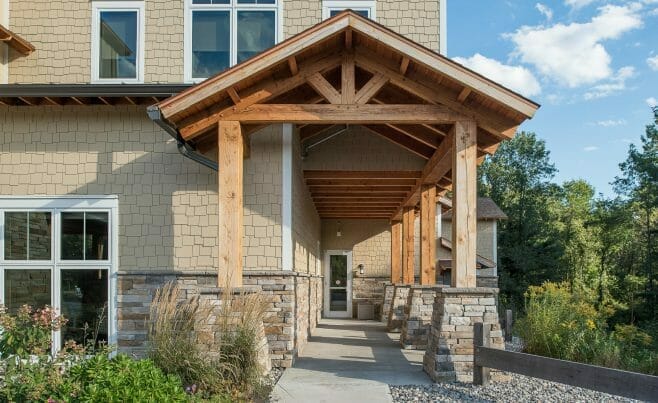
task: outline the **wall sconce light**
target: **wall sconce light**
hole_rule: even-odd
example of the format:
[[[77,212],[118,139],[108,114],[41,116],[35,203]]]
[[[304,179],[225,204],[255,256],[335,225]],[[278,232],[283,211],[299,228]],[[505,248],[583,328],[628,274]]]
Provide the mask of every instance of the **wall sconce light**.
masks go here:
[[[342,235],[341,227],[341,222],[339,221],[338,220],[337,225],[338,227],[336,235],[337,237],[341,237]]]
[[[362,275],[364,275],[364,265],[362,264],[358,264],[357,266],[359,274]]]

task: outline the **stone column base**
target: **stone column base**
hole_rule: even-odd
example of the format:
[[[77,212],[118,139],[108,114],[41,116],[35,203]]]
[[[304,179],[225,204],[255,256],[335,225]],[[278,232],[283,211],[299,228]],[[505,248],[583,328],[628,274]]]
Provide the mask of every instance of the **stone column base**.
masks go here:
[[[384,284],[384,299],[383,303],[382,308],[381,322],[387,324],[390,316],[391,302],[392,302],[395,286],[394,284]]]
[[[405,316],[401,328],[401,334],[400,341],[403,348],[406,349],[425,350],[427,347],[431,325],[436,292],[446,286],[440,285],[412,285],[409,291],[407,301],[405,308]]]
[[[405,313],[403,312],[406,305],[409,292],[411,285],[395,285],[391,304],[387,329],[390,332],[400,332]]]
[[[474,323],[482,322],[486,325],[491,325],[490,340],[492,348],[504,349],[504,341],[497,311],[496,301],[498,292],[497,288],[475,287],[477,288],[444,288],[437,290],[436,295],[428,345],[424,358],[423,366],[425,371],[435,382],[446,381],[473,382]],[[497,374],[492,370],[492,379],[496,379]]]

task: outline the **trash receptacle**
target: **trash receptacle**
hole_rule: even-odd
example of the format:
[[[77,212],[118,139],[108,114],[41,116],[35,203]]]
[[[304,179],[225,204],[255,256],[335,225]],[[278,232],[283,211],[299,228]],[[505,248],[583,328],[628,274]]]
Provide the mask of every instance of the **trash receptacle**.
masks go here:
[[[370,303],[359,303],[357,309],[357,319],[360,320],[373,320],[374,318],[374,305]]]

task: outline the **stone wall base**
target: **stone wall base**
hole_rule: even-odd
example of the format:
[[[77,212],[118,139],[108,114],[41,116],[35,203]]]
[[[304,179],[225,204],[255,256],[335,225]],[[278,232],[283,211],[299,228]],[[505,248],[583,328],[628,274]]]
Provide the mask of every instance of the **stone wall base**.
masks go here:
[[[381,322],[387,325],[390,315],[391,305],[395,288],[395,284],[384,284],[384,299],[382,309]]]
[[[257,289],[267,296],[268,307],[264,320],[263,334],[266,338],[272,367],[290,367],[299,351],[304,347],[312,330],[316,327],[321,317],[323,301],[323,292],[322,277],[300,273],[277,271],[244,271],[243,278],[244,288]],[[211,272],[172,271],[125,271],[118,274],[118,337],[118,351],[139,356],[145,355],[147,333],[146,326],[151,302],[156,289],[171,281],[175,282],[183,292],[183,299],[199,294],[203,289],[211,289],[216,286],[217,273]]]
[[[395,285],[393,293],[393,297],[391,303],[389,317],[387,325],[387,330],[390,332],[400,332],[400,331],[405,314],[404,310],[407,303],[407,299],[411,285]]]
[[[490,341],[492,348],[504,349],[504,341],[498,317],[496,302],[498,292],[497,288],[475,287],[477,288],[444,288],[437,290],[432,318],[430,336],[423,363],[424,370],[435,382],[446,381],[473,382],[474,323],[480,322],[491,326]],[[496,380],[497,374],[492,370],[492,377]]]
[[[356,275],[352,281],[352,306],[353,308],[352,317],[357,319],[357,310],[359,304],[372,304],[374,308],[375,318],[380,318],[382,315],[382,307],[384,300],[384,285],[389,277],[371,277],[360,275]]]
[[[402,323],[400,340],[402,347],[406,349],[425,350],[427,347],[431,325],[436,292],[446,286],[440,285],[412,285],[409,291],[407,301],[405,308],[405,316]]]

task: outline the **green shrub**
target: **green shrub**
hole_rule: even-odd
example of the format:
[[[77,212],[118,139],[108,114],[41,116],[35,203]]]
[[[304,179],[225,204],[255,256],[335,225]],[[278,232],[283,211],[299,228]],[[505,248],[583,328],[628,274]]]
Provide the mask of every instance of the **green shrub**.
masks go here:
[[[174,375],[165,375],[151,360],[134,360],[125,355],[119,355],[114,358],[110,359],[105,355],[97,355],[72,368],[69,375],[71,383],[80,385],[79,395],[74,397],[74,401],[93,402],[122,402],[126,401],[137,402],[182,402],[187,400],[187,396],[184,391],[180,379]]]
[[[200,396],[223,400],[227,395],[239,400],[250,400],[257,397],[262,391],[263,378],[264,372],[258,360],[258,354],[261,347],[259,333],[267,305],[262,294],[237,294],[230,290],[223,292],[219,307],[214,310],[212,306],[196,297],[186,299],[181,291],[172,282],[157,291],[152,302],[148,327],[149,358],[166,373],[175,374],[180,377],[186,387],[194,385]],[[211,335],[211,355],[201,349],[199,338],[202,333],[204,337],[204,348],[208,348],[208,335]],[[219,337],[214,336],[214,332],[218,333]]]
[[[9,314],[5,306],[0,308],[0,328],[2,328],[2,333],[0,337],[0,356],[5,357],[13,355],[17,355],[21,357],[27,357],[31,355],[41,355],[50,353],[52,331],[60,329],[67,321],[61,316],[56,314],[55,310],[47,305],[41,309],[34,309],[27,305],[22,305],[15,316]]]
[[[652,348],[652,338],[646,333],[631,325],[617,325],[612,333],[607,330],[606,320],[611,314],[606,307],[604,312],[599,311],[583,295],[573,294],[566,283],[555,283],[547,282],[540,286],[531,286],[525,294],[526,300],[526,315],[515,323],[515,332],[522,338],[526,352],[533,354],[609,367],[654,374],[658,373],[658,354]]]

